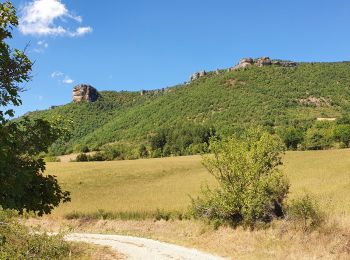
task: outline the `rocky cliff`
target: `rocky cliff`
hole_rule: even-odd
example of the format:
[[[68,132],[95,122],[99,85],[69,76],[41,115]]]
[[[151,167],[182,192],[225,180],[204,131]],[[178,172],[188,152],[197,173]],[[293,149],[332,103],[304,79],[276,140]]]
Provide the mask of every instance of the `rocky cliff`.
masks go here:
[[[81,101],[93,102],[97,100],[99,95],[97,90],[93,87],[91,85],[81,84],[74,87],[73,90],[72,97],[73,95],[73,102],[83,102]]]

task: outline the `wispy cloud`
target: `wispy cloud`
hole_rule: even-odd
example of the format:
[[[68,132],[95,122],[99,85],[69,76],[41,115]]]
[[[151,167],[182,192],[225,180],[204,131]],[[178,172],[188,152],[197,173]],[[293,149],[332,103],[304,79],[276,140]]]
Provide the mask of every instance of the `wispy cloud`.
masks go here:
[[[44,48],[48,48],[48,43],[44,41],[38,41],[37,43],[39,46],[43,46]]]
[[[49,46],[47,42],[43,40],[39,40],[41,41],[38,41],[35,48],[34,47],[34,52],[41,53],[45,52],[45,51]]]
[[[92,32],[92,28],[90,27],[79,27],[76,29],[75,36],[81,36],[85,34],[90,33]]]
[[[57,78],[58,79],[60,83],[69,84],[73,84],[74,82],[74,80],[72,79],[67,75],[59,71],[54,71],[56,72],[51,73],[51,77],[53,78]]]
[[[65,76],[65,78],[61,81],[65,84],[70,84],[74,83],[74,80],[69,77],[70,76]]]
[[[56,71],[52,73],[51,74],[52,79],[53,78],[58,77],[60,77],[64,75],[62,72]]]
[[[19,27],[20,32],[26,35],[49,36],[68,36],[73,37],[82,36],[88,33],[91,33],[93,29],[89,26],[79,26],[75,29],[70,29],[58,24],[59,20],[67,23],[67,20],[72,20],[80,24],[83,20],[81,16],[78,16],[69,11],[65,5],[59,0],[34,0],[24,5],[20,12]]]

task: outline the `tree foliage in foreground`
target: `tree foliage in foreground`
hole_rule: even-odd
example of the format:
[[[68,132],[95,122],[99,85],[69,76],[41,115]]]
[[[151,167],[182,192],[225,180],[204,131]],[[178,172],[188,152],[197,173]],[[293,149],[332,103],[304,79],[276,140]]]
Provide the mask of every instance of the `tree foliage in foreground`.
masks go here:
[[[55,177],[50,175],[47,176],[43,175],[45,168],[45,161],[39,156],[43,152],[47,152],[49,146],[62,135],[65,135],[66,128],[61,128],[43,120],[29,120],[25,118],[19,122],[11,122],[0,128],[0,142],[1,146],[0,153],[0,205],[5,209],[16,209],[22,214],[23,210],[36,212],[40,215],[50,213],[54,207],[58,206],[60,202],[64,202],[69,201],[69,192],[62,191]]]
[[[6,2],[0,5],[0,106],[5,107],[11,104],[18,107],[21,103],[19,95],[21,88],[17,85],[20,83],[27,82],[30,78],[30,72],[32,68],[32,63],[25,54],[25,53],[17,49],[12,50],[9,45],[4,41],[7,39],[12,39],[12,34],[11,29],[19,24],[16,14],[16,10],[10,2]],[[0,110],[0,122],[5,123],[5,117],[10,117],[14,115],[14,111],[11,109],[5,109],[5,111]]]
[[[216,179],[218,183],[218,187],[214,189],[207,187],[203,189],[201,197],[192,200],[193,209],[196,216],[207,218],[213,220],[226,221],[234,225],[242,224],[250,226],[254,226],[258,222],[268,222],[275,218],[284,216],[284,201],[289,189],[289,182],[283,173],[279,170],[279,166],[282,164],[281,157],[284,146],[278,136],[256,130],[250,130],[246,135],[239,137],[232,137],[219,141],[213,140],[210,144],[210,150],[212,154],[204,157],[203,163],[208,170]]]
[[[12,37],[11,29],[19,24],[16,15],[16,10],[10,2],[5,2],[0,5],[0,206],[4,209],[16,209],[21,213],[26,210],[35,212],[40,215],[50,213],[54,207],[59,205],[60,202],[64,202],[69,200],[69,192],[62,191],[55,177],[56,176],[44,176],[45,164],[42,158],[40,158],[40,153],[47,152],[48,148],[58,139],[65,134],[67,129],[58,122],[53,124],[41,119],[34,120],[30,120],[26,118],[16,121],[8,121],[14,114],[13,110],[8,108],[9,105],[18,106],[22,103],[19,96],[21,89],[20,84],[29,81],[32,63],[25,53],[16,49],[12,50],[5,40]]]

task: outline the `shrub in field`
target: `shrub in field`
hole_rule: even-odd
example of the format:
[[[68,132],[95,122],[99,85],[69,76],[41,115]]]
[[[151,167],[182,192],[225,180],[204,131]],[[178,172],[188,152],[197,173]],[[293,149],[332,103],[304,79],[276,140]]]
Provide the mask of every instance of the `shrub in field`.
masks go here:
[[[89,150],[88,146],[84,145],[86,146],[81,147],[81,152],[84,153],[90,152],[90,148]]]
[[[88,161],[103,161],[107,160],[107,159],[104,153],[100,152],[97,152],[91,155],[88,155]]]
[[[291,201],[288,207],[287,214],[289,218],[293,221],[300,223],[303,230],[308,230],[319,227],[324,223],[325,219],[325,215],[320,209],[316,201],[315,201],[310,195],[306,194],[301,197]]]
[[[80,153],[82,154],[77,155],[76,160],[77,162],[81,162],[96,161],[106,161],[107,159],[107,158],[104,153],[98,152],[94,153],[96,154],[88,155],[84,153]]]
[[[115,147],[110,146],[106,146],[103,151],[104,154],[106,158],[106,160],[111,161],[117,158],[120,158],[122,154],[122,152],[118,149]]]
[[[145,158],[147,157],[149,152],[148,153],[147,147],[143,144],[142,143],[139,147],[138,152],[139,157],[141,158]]]
[[[84,154],[86,153],[82,153],[78,155],[77,154],[76,161],[79,162],[87,162],[88,160],[88,155]]]
[[[204,157],[203,163],[210,173],[215,177],[219,185],[215,190],[208,187],[202,189],[202,196],[196,199],[192,199],[192,208],[195,216],[207,218],[216,221],[225,221],[234,225],[241,224],[253,227],[258,222],[267,222],[276,217],[284,217],[284,201],[289,189],[289,183],[284,174],[277,168],[282,164],[281,159],[281,154],[284,147],[279,137],[259,130],[249,130],[245,136],[228,138],[221,141],[212,140],[209,147],[212,154]]]

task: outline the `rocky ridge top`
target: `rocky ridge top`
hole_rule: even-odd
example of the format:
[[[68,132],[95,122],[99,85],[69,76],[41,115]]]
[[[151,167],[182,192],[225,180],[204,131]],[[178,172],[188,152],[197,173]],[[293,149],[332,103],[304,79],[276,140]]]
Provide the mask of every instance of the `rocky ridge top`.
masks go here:
[[[247,68],[251,66],[261,67],[265,66],[269,66],[273,65],[283,67],[291,67],[289,68],[295,67],[298,65],[296,62],[290,61],[275,60],[271,59],[268,57],[261,57],[256,59],[250,58],[244,58],[240,59],[239,63],[233,67],[226,69],[228,71],[234,71],[239,69],[243,69]],[[191,82],[200,78],[207,75],[206,71],[202,70],[195,73],[190,76],[189,82]],[[215,74],[217,75],[221,73],[220,70],[216,69]]]
[[[292,61],[288,61],[272,60],[268,57],[261,57],[256,59],[250,58],[242,58],[239,63],[235,66],[231,68],[229,68],[229,71],[233,71],[238,69],[245,68],[252,66],[255,66],[260,67],[274,65],[284,67],[296,67],[297,65],[297,63]]]

